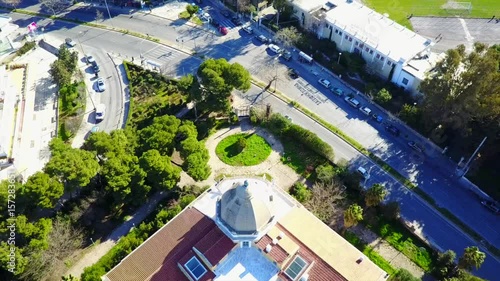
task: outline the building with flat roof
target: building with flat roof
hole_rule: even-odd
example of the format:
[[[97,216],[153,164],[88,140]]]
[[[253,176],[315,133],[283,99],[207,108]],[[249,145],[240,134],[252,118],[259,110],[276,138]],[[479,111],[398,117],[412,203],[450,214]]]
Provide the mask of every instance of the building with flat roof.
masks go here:
[[[160,280],[164,281],[201,280],[232,281],[240,280],[277,281],[311,280],[338,281],[383,281],[389,276],[338,234],[322,222],[285,192],[264,179],[258,178],[233,178],[223,180],[210,188],[107,273],[102,279],[106,281],[125,281]]]
[[[10,37],[11,34],[19,28],[19,26],[11,23],[11,18],[7,16],[4,16],[0,15],[0,59],[11,52],[14,51],[15,47]]]
[[[431,59],[431,47],[435,44],[430,40],[389,19],[387,15],[383,15],[355,1],[347,0],[311,1],[309,5],[303,5],[304,0],[289,0],[295,11],[300,11],[300,15],[294,14],[302,24],[301,18],[309,18],[308,25],[303,26],[318,34],[319,38],[326,38],[336,43],[337,49],[341,52],[347,52],[360,54],[366,62],[366,66],[368,71],[386,79],[407,90],[412,92],[416,91],[426,72],[432,68],[435,60]],[[418,68],[409,66],[419,64]],[[310,10],[304,12],[304,7]],[[416,60],[421,62],[411,64]],[[309,16],[301,16],[305,13]],[[316,5],[311,5],[312,1]]]

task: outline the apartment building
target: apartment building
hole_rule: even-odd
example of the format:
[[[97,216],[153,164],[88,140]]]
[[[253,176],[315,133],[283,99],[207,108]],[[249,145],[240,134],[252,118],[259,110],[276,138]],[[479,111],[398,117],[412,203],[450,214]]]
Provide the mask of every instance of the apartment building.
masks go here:
[[[336,43],[339,52],[347,52],[360,54],[366,62],[367,71],[377,75],[392,82],[410,92],[418,92],[418,87],[421,81],[425,78],[425,74],[432,68],[441,55],[431,53],[432,40],[426,38],[389,19],[388,15],[383,15],[357,2],[349,0],[289,0],[294,9],[294,14],[299,20],[303,27],[316,33],[319,38],[326,38]]]

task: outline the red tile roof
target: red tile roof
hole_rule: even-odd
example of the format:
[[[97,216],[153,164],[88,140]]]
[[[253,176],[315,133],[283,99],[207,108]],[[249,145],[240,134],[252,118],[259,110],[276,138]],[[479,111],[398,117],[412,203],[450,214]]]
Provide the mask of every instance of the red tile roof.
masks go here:
[[[293,261],[297,255],[298,255],[308,263],[308,268],[309,280],[320,281],[347,281],[347,279],[345,278],[330,265],[324,261],[296,238],[282,226],[278,223],[276,226],[288,237],[297,244],[300,248],[297,253],[294,257],[290,258],[286,265],[283,267],[283,271],[278,275],[284,280],[291,280],[284,272]],[[342,254],[338,253],[340,255]]]
[[[144,280],[159,281],[177,281],[188,280],[177,266],[178,261],[189,252],[196,243],[217,227],[213,221],[208,217],[194,208],[188,208],[181,213],[158,231],[128,256],[122,260],[120,264],[109,272],[106,276],[112,281],[140,281]],[[204,274],[209,278],[213,278],[213,274]],[[216,254],[216,258],[221,254]]]
[[[268,253],[264,252],[267,245],[272,243],[272,239],[269,235],[265,235],[256,243],[257,247],[262,250],[264,254],[266,254],[271,258],[278,263],[279,266],[283,265],[282,264],[287,258],[289,254],[279,245],[279,241],[277,245],[272,245],[272,250]]]
[[[218,264],[234,247],[235,243],[230,239],[216,226],[199,241],[194,247],[203,254],[208,261],[214,266]]]

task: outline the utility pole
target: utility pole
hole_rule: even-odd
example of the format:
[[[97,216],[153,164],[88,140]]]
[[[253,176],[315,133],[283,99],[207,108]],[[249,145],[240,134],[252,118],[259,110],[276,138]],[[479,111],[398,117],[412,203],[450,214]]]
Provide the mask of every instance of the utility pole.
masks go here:
[[[275,84],[274,91],[276,94],[277,88],[278,72],[278,60],[280,56],[279,54],[274,60],[276,62],[274,63],[275,69],[275,78],[274,76]]]
[[[82,44],[81,45],[80,37],[82,36],[83,30],[82,32],[78,32],[80,33],[78,34],[77,39],[83,54],[84,54],[85,63],[88,64],[87,57]]]
[[[461,174],[459,174],[460,177],[464,176],[468,171],[470,167],[469,168],[470,164],[477,154],[487,139],[487,137],[484,137],[484,138],[477,148],[471,156],[464,166],[461,170]]]
[[[105,3],[107,10],[110,21],[112,19],[111,16],[109,8],[107,1],[108,0],[105,0]]]

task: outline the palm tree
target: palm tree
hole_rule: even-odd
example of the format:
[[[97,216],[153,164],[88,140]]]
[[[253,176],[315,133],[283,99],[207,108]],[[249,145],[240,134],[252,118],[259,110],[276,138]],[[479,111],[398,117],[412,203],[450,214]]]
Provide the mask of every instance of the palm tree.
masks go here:
[[[348,228],[349,228],[356,225],[359,221],[363,220],[363,210],[360,206],[356,204],[351,204],[344,212],[344,231]]]
[[[378,205],[383,202],[388,193],[386,188],[381,184],[377,183],[378,184],[374,184],[370,189],[369,188],[365,195],[365,202],[367,207],[377,206]]]
[[[474,266],[477,270],[482,265],[485,259],[485,253],[481,252],[476,246],[471,246],[473,247],[469,247],[465,248],[464,254],[460,258],[458,263],[458,267],[461,269],[469,270],[470,271]]]

